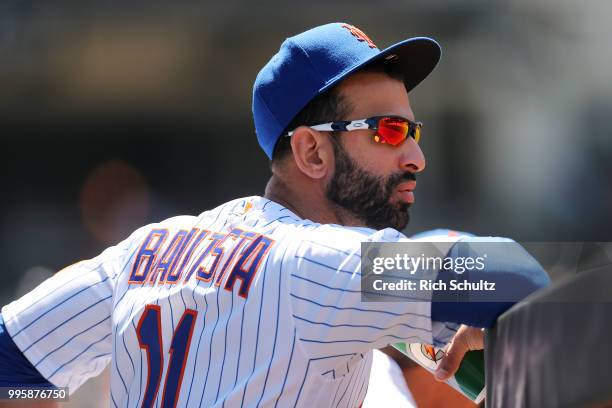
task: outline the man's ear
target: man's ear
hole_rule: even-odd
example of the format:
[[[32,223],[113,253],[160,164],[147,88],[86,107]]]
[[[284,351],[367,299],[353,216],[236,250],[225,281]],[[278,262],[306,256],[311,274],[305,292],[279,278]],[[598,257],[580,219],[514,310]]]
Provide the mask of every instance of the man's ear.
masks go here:
[[[314,179],[320,179],[325,177],[333,167],[334,161],[333,147],[329,139],[330,135],[328,132],[322,132],[316,131],[306,126],[301,126],[296,129],[291,137],[291,144],[293,157],[299,169],[307,176]]]

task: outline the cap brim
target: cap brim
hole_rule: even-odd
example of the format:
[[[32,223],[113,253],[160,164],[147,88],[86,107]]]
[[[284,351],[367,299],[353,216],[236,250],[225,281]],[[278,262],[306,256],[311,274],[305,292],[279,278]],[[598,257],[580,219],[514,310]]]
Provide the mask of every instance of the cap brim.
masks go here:
[[[405,40],[395,44],[383,50],[378,54],[366,60],[346,71],[338,75],[328,82],[318,91],[321,93],[333,86],[349,75],[371,64],[383,61],[388,61],[394,64],[398,71],[404,74],[404,81],[407,91],[410,92],[430,74],[439,62],[441,54],[441,49],[439,45],[435,40],[425,37],[418,37]]]

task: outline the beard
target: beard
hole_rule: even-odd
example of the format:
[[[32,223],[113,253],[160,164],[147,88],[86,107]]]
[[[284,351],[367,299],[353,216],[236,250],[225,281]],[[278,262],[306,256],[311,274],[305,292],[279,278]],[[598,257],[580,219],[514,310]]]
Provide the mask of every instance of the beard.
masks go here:
[[[399,201],[395,203],[391,202],[391,198],[398,185],[402,182],[416,180],[415,174],[408,172],[398,172],[386,177],[382,176],[377,176],[362,168],[350,157],[339,141],[333,140],[335,156],[335,173],[326,190],[326,197],[331,201],[363,222],[368,227],[378,230],[391,227],[401,231],[408,224],[410,203]]]

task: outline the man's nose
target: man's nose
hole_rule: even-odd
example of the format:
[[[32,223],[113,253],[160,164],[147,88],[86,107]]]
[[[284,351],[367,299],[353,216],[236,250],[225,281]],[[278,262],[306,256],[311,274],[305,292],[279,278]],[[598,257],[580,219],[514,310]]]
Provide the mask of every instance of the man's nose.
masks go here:
[[[409,137],[400,148],[401,149],[400,162],[399,164],[402,170],[407,170],[414,173],[424,170],[426,163],[425,157],[419,145],[413,138]]]

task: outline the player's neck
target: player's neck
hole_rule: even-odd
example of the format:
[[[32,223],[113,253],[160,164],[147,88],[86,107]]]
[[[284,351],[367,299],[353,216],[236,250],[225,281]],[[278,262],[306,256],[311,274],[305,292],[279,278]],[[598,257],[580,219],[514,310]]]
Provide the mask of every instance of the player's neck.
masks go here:
[[[264,197],[273,201],[287,208],[302,218],[323,224],[336,224],[348,226],[364,226],[363,223],[340,208],[330,203],[323,192],[318,189],[301,186],[290,185],[273,174],[266,186]]]

